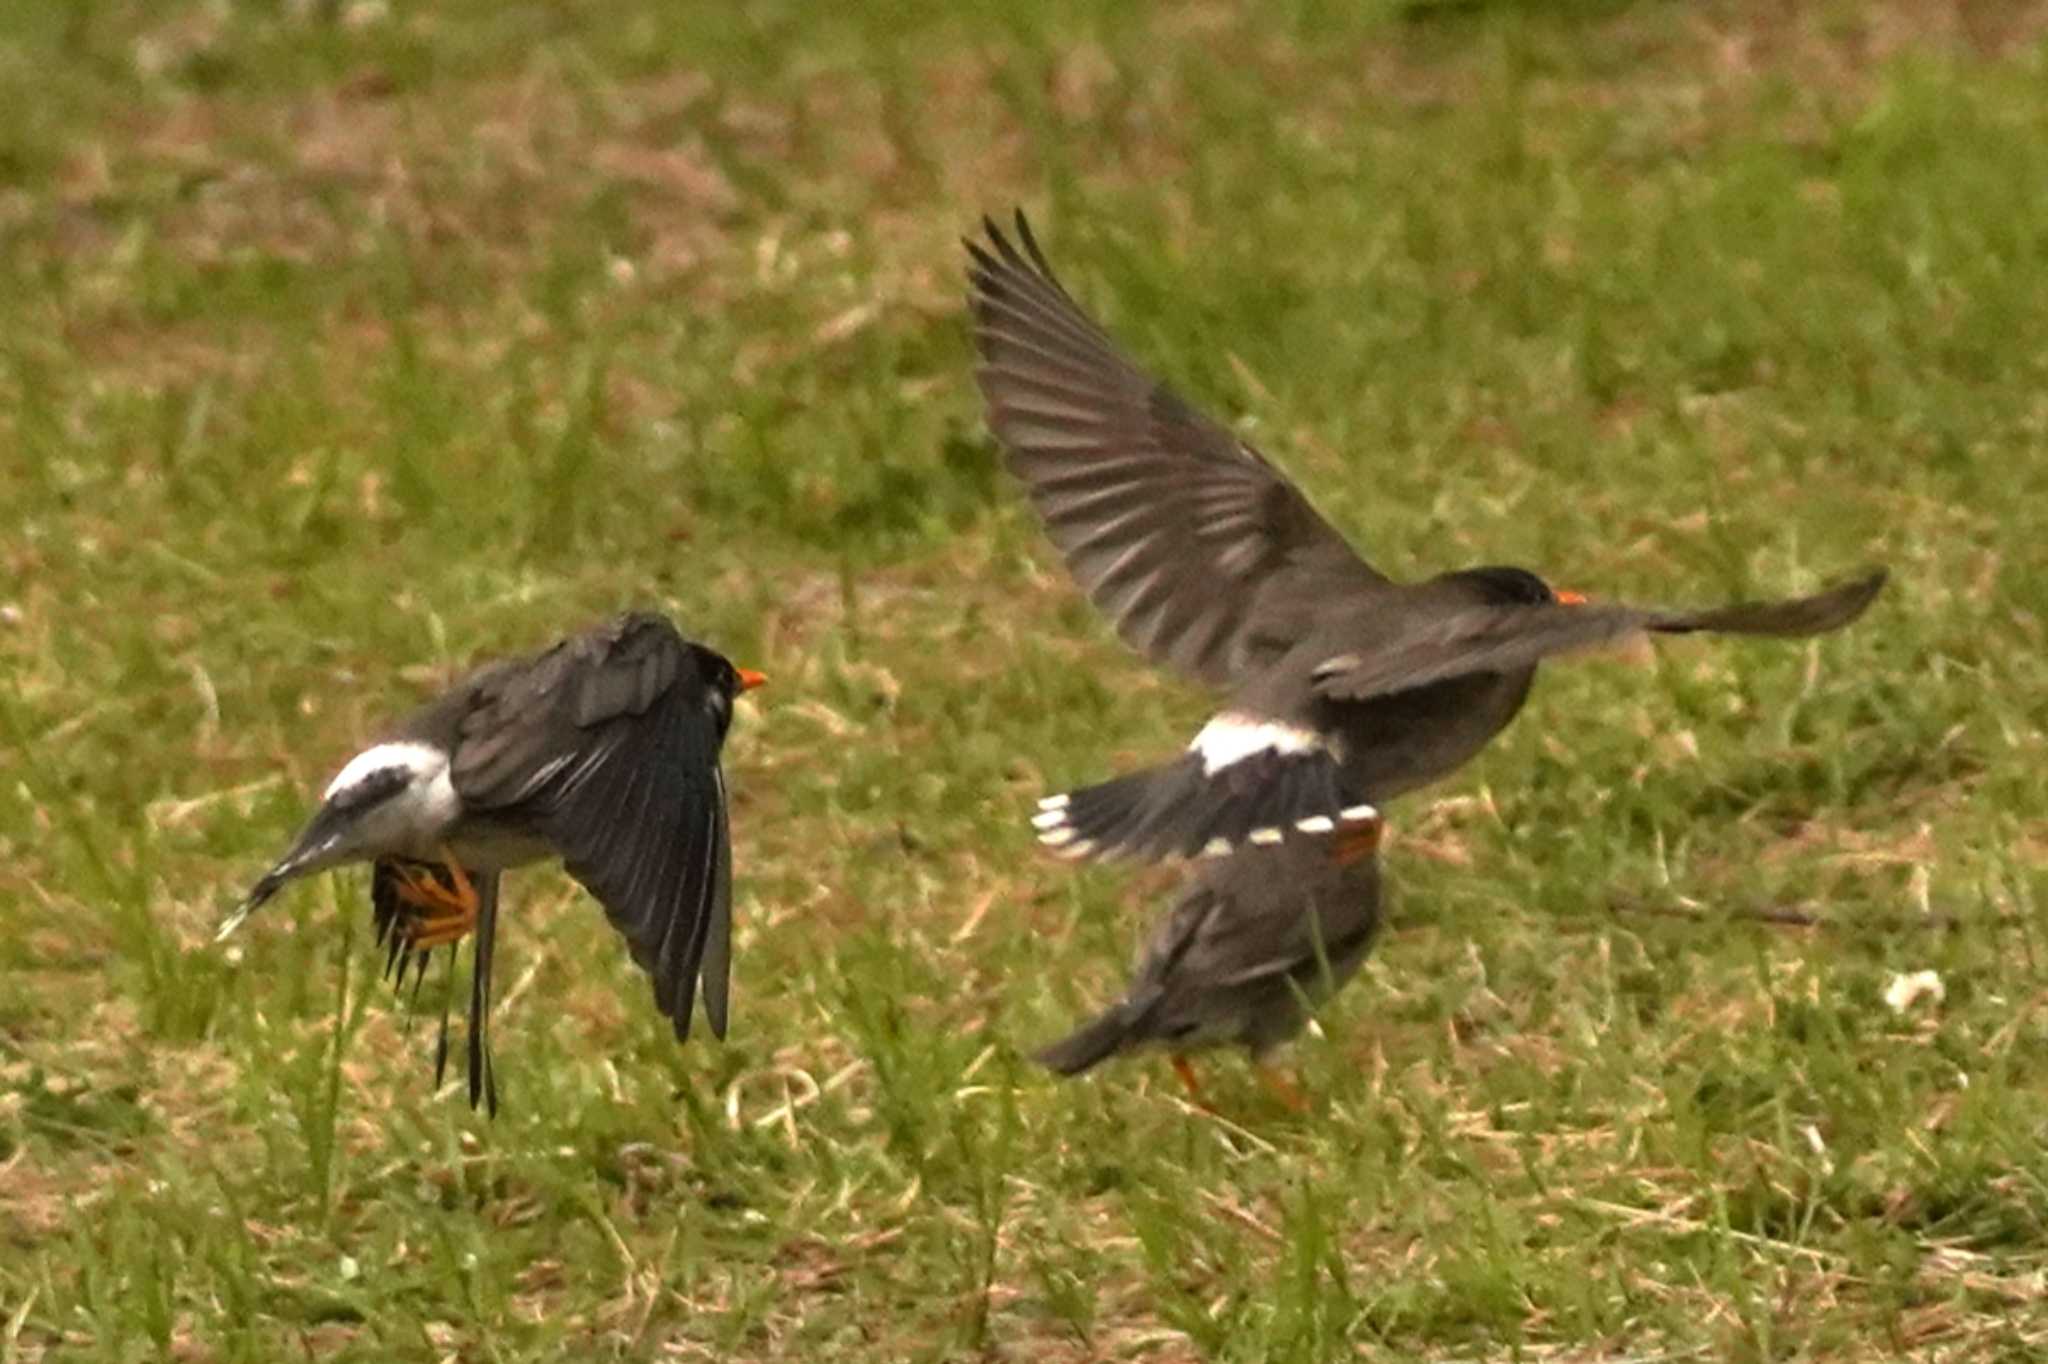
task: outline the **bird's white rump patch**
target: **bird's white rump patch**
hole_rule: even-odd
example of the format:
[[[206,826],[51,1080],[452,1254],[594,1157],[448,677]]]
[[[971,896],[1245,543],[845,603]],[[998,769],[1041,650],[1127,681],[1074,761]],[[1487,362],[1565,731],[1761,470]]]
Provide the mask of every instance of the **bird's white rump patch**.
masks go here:
[[[413,774],[413,782],[447,770],[450,761],[449,754],[433,746],[413,741],[395,741],[375,745],[355,755],[332,780],[323,794],[323,800],[329,800],[378,771],[397,768]]]
[[[1224,711],[1211,719],[1189,744],[1189,750],[1201,756],[1205,776],[1212,776],[1219,771],[1260,753],[1271,752],[1283,755],[1306,753],[1328,747],[1320,734],[1312,730],[1267,718]]]
[[[358,813],[342,847],[351,851],[365,850],[372,856],[394,851],[422,855],[439,843],[462,813],[461,801],[453,786],[449,754],[433,746],[410,740],[378,744],[353,757],[329,786],[323,800],[330,803],[345,798],[350,788],[385,770],[397,768],[410,774],[404,787]]]

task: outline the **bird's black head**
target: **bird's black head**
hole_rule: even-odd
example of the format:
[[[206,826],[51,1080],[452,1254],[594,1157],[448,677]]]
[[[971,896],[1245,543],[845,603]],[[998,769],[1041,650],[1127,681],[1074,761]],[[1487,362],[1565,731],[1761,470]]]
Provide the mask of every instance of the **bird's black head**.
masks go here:
[[[693,643],[690,647],[695,657],[705,691],[704,702],[717,719],[722,737],[731,720],[733,698],[740,693],[761,685],[767,680],[765,675],[754,670],[737,666],[715,650]]]
[[[1476,587],[1489,605],[1544,605],[1559,601],[1558,595],[1543,579],[1528,570],[1511,566],[1485,566],[1461,571],[1453,576]]]

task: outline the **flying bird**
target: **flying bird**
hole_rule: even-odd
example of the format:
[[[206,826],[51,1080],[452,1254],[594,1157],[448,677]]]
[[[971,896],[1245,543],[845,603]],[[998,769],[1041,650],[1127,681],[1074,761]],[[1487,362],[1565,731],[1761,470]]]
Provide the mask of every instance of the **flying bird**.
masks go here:
[[[970,300],[987,419],[1077,583],[1139,653],[1229,696],[1177,760],[1043,800],[1034,821],[1040,841],[1067,858],[1214,856],[1372,823],[1379,803],[1444,777],[1476,755],[1521,710],[1541,659],[1638,635],[1699,632],[1794,637],[1838,629],[1865,611],[1887,578],[1880,567],[1806,597],[1697,610],[1632,607],[1559,592],[1528,569],[1488,565],[1398,584],[1370,566],[1263,455],[1130,360],[1060,284],[1019,210],[1013,239],[985,218],[985,240],[968,240]]]
[[[1124,996],[1070,1035],[1035,1053],[1035,1059],[1063,1076],[1081,1073],[1116,1055],[1155,1048],[1169,1052],[1176,1073],[1198,1101],[1201,1093],[1187,1053],[1233,1043],[1248,1049],[1262,1079],[1291,1106],[1300,1107],[1300,1096],[1263,1064],[1271,1051],[1303,1030],[1312,1008],[1344,986],[1365,961],[1380,923],[1380,881],[1376,856],[1382,825],[1363,820],[1335,837],[1245,848],[1226,858],[1197,863],[1184,892],[1144,943]]]
[[[501,872],[555,856],[600,903],[652,984],[657,1006],[686,1041],[700,988],[708,1026],[722,1039],[727,1025],[732,871],[726,793],[719,757],[737,695],[766,679],[684,636],[660,614],[624,614],[528,656],[487,664],[405,718],[342,766],[306,827],[219,929],[223,939],[290,881],[343,864],[369,861],[377,929],[402,983],[408,961],[424,971],[424,954],[476,933],[468,1034],[468,1098],[497,1111],[496,1087],[486,1040]],[[437,1069],[447,1059],[445,1018]]]

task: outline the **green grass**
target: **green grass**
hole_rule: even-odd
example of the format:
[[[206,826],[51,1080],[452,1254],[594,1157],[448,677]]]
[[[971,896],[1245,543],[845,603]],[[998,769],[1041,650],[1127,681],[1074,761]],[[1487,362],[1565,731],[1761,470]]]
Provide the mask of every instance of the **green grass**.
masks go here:
[[[2047,751],[2048,449],[2045,9],[1876,5],[1438,3],[1035,7],[409,3],[98,4],[0,6],[0,1206],[0,1360],[1117,1359],[2022,1359],[2047,1351]],[[956,237],[1013,202],[1030,207],[1056,264],[1137,353],[1263,444],[1389,572],[1523,562],[1572,587],[1658,602],[1795,591],[1873,559],[1897,576],[1866,623],[1810,646],[1699,642],[1548,670],[1524,718],[1468,773],[1395,809],[1389,930],[1367,971],[1290,1054],[1317,1109],[1277,1110],[1231,1057],[1206,1066],[1220,1117],[1190,1110],[1157,1062],[1055,1084],[1022,1055],[1117,989],[1132,938],[1171,896],[1171,876],[1075,870],[1034,855],[1024,817],[1035,795],[1181,743],[1207,700],[1143,669],[1075,597],[978,423]],[[412,1028],[375,979],[359,874],[293,890],[223,952],[210,932],[361,737],[476,658],[531,647],[628,603],[651,603],[771,677],[728,745],[740,870],[733,1036],[677,1048],[598,911],[555,871],[513,879],[499,965],[501,1118],[484,1122],[427,1082],[438,976]],[[1895,1017],[1885,984],[1931,967],[1948,995]]]

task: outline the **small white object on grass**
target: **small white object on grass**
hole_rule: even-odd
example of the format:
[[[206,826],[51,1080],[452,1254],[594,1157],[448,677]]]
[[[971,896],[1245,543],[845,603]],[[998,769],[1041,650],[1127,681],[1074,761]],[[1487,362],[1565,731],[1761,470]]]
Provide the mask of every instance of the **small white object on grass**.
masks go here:
[[[1932,969],[1895,975],[1884,992],[1884,1001],[1894,1013],[1903,1014],[1924,998],[1939,1006],[1945,999],[1945,987],[1938,973]]]

